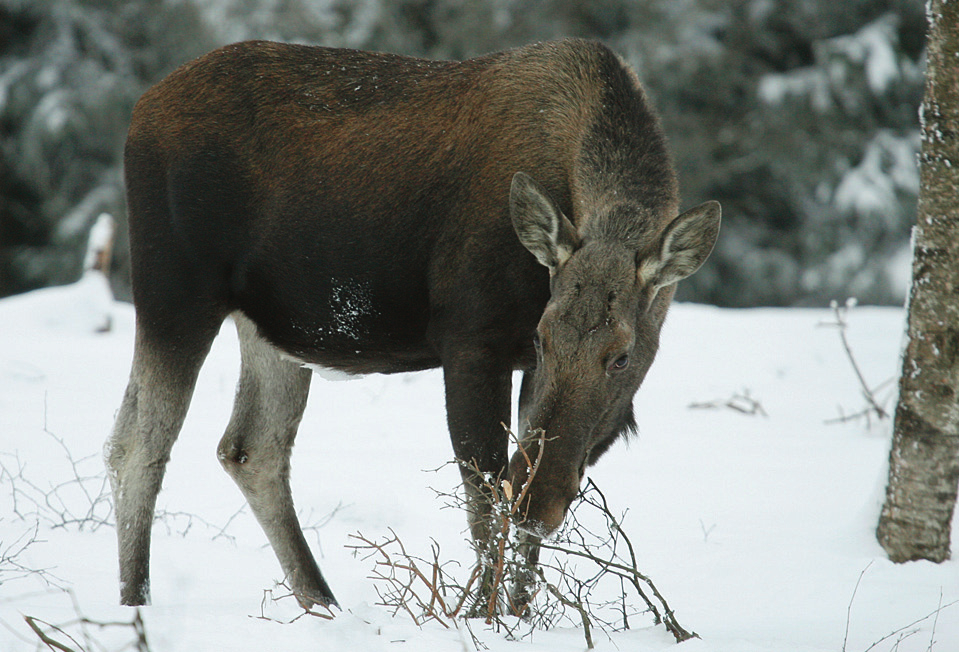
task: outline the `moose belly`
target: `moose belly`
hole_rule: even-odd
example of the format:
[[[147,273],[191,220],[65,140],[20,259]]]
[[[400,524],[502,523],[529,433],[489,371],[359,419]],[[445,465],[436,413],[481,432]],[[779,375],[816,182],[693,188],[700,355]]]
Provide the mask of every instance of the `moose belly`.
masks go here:
[[[298,282],[257,287],[255,282],[248,287],[238,306],[258,327],[260,334],[283,352],[286,357],[319,371],[327,377],[339,374],[394,373],[439,367],[439,358],[428,344],[426,336],[430,310],[424,292],[411,291],[409,286],[369,279],[320,276],[309,282],[301,276]]]

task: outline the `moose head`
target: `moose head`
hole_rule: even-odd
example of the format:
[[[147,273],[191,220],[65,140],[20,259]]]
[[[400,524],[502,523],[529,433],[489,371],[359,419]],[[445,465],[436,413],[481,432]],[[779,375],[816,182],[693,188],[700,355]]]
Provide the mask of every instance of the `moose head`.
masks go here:
[[[540,184],[520,171],[513,178],[510,197],[510,216],[521,243],[549,270],[551,296],[533,337],[538,362],[520,409],[520,450],[514,454],[509,464],[510,480],[516,488],[528,481],[529,461],[539,455],[538,447],[543,445],[542,460],[521,510],[526,530],[543,535],[560,527],[568,507],[577,494],[586,467],[596,462],[618,438],[636,430],[632,401],[656,355],[661,328],[677,282],[697,271],[714,248],[720,226],[720,203],[710,200],[671,219],[661,233],[650,233],[637,248],[624,239],[584,238]],[[618,211],[642,211],[641,206],[615,206]]]

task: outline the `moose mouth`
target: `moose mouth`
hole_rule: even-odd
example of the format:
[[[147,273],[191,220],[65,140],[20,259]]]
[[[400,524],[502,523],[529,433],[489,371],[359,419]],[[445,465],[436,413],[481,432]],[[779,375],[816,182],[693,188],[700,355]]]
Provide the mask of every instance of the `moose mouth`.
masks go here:
[[[531,482],[528,492],[520,497],[515,509],[514,523],[519,530],[541,538],[546,538],[554,533],[563,525],[569,507],[580,491],[581,472],[574,472],[567,474],[540,476],[544,469],[538,469],[538,474],[529,480],[525,459],[518,453],[520,459],[518,464],[514,455],[510,476],[514,487],[523,487],[527,482]]]
[[[558,527],[551,527],[538,520],[527,519],[515,524],[518,530],[523,533],[530,535],[538,539],[547,539],[559,529]]]
[[[525,491],[515,509],[514,525],[523,532],[541,538],[547,538],[557,532],[563,524],[570,507],[579,494],[586,467],[595,462],[594,455],[601,455],[609,445],[605,439],[588,447],[582,454],[578,467],[573,467],[564,460],[557,469],[543,453],[550,447],[550,441],[543,430],[530,428],[520,449],[513,453],[509,466],[509,476],[513,489],[519,492]],[[588,436],[591,440],[594,433],[590,431]]]

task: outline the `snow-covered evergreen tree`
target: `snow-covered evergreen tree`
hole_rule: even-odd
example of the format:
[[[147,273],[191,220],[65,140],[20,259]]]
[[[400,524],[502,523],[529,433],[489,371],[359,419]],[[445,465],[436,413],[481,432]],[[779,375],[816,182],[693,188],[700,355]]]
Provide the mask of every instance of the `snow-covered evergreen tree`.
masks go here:
[[[533,41],[567,36],[601,38],[633,63],[661,111],[677,160],[686,206],[716,197],[724,203],[725,231],[708,266],[681,286],[679,298],[733,305],[826,303],[853,294],[864,302],[902,302],[907,284],[908,230],[914,219],[918,182],[914,162],[919,140],[916,112],[920,99],[924,17],[922,0],[739,0],[579,1],[569,0],[141,0],[0,0],[0,296],[47,284],[67,282],[79,275],[86,232],[101,212],[116,214],[120,227],[113,281],[118,295],[126,297],[121,149],[130,110],[138,95],[174,67],[221,44],[251,37],[390,51],[434,58],[464,58]]]

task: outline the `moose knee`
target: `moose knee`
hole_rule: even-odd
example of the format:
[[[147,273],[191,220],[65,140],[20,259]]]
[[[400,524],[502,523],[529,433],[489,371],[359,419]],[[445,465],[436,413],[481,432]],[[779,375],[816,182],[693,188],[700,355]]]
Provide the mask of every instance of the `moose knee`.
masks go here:
[[[221,442],[218,448],[217,455],[222,467],[239,487],[248,500],[259,493],[258,486],[267,479],[263,477],[260,456],[249,449],[242,441],[232,440],[225,443]]]
[[[245,491],[252,490],[288,477],[290,447],[274,445],[262,438],[237,436],[229,431],[221,441],[217,450],[217,456],[223,468]]]
[[[217,457],[224,469],[232,476],[242,473],[245,468],[247,468],[250,461],[250,453],[242,444],[242,442],[227,436],[220,443],[217,450]]]

